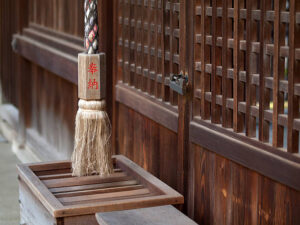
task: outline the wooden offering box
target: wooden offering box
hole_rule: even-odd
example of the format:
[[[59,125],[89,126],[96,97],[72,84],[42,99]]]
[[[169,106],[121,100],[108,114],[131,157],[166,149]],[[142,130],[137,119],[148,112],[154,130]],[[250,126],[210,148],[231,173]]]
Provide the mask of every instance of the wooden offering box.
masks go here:
[[[21,224],[32,225],[91,225],[98,224],[95,217],[95,213],[155,206],[173,204],[183,204],[183,196],[143,169],[122,155],[113,156],[115,170],[113,174],[107,177],[92,176],[80,177],[72,177],[71,170],[71,164],[69,161],[46,163],[24,164],[18,166],[20,197]]]

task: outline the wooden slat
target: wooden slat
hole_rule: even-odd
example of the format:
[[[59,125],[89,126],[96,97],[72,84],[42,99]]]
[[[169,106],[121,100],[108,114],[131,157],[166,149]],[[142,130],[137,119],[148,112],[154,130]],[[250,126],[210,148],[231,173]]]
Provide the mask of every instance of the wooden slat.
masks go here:
[[[186,216],[173,206],[162,206],[158,207],[154,207],[138,209],[122,211],[111,212],[101,213],[97,213],[96,216],[98,223],[102,225],[107,225],[114,224],[118,223],[118,225],[126,225],[130,224],[141,225],[167,224],[178,225],[196,225],[196,223],[192,220]]]
[[[60,161],[56,162],[47,162],[46,164],[44,163],[37,163],[27,164],[32,171],[36,172],[57,170],[64,169],[69,169],[71,168],[71,164],[70,161]]]
[[[218,154],[239,164],[251,169],[291,187],[297,190],[300,190],[300,181],[294,178],[298,176],[300,169],[299,158],[292,157],[286,158],[286,154],[281,154],[281,156],[277,156],[275,152],[285,153],[276,149],[269,149],[263,146],[254,146],[255,141],[259,145],[257,141],[253,140],[253,143],[249,144],[248,143],[249,138],[232,132],[232,131],[213,125],[201,120],[197,120],[197,122],[191,122],[190,129],[190,137],[192,142],[197,144]]]
[[[241,114],[239,114],[238,109],[238,105],[240,100],[241,100],[240,85],[239,79],[240,63],[240,44],[239,46],[240,40],[240,32],[239,28],[240,24],[240,17],[239,13],[240,5],[239,0],[234,0],[234,51],[233,58],[234,66],[233,93],[234,104],[233,111],[233,126],[234,132],[241,132],[243,129],[243,123]]]
[[[16,51],[21,55],[27,59],[52,72],[73,83],[73,84],[77,84],[77,57],[70,55],[60,51],[59,50],[37,42],[33,39],[27,38],[27,37],[16,34],[14,38],[16,42]],[[53,59],[50,62],[49,59]]]
[[[209,119],[210,115],[209,108],[210,110],[210,106],[205,100],[205,93],[209,86],[210,81],[205,72],[205,65],[207,62],[209,58],[209,54],[208,53],[209,49],[206,45],[206,41],[205,36],[207,32],[206,30],[208,27],[208,21],[204,15],[205,15],[205,9],[208,4],[207,0],[202,0],[201,3],[202,7],[201,26],[201,33],[202,37],[201,48],[201,88],[202,92],[201,105],[201,118],[205,120]]]
[[[155,6],[154,7],[154,11],[155,23],[157,27],[157,29],[154,30],[155,50],[154,54],[157,55],[158,55],[158,49],[160,48],[161,44],[160,38],[161,38],[158,28],[159,23],[160,21],[160,12],[158,6],[158,5],[162,4],[158,1],[154,1]],[[155,97],[159,99],[161,98],[161,84],[159,81],[160,78],[157,75],[155,78],[155,82],[154,93]],[[162,74],[161,69],[161,60],[156,57],[154,59],[154,71],[158,74]]]
[[[223,67],[222,71],[222,97],[223,95],[222,102],[222,126],[225,127],[230,127],[231,125],[232,120],[230,115],[230,111],[226,106],[226,100],[228,96],[230,86],[229,86],[227,78],[228,50],[228,44],[227,40],[228,34],[228,23],[227,14],[228,10],[223,10],[222,13],[222,37],[223,35],[222,42],[222,69]],[[222,7],[226,9],[228,8],[228,2],[226,1],[222,1]]]
[[[152,46],[151,33],[152,33],[151,30],[150,26],[147,26],[146,33],[147,31],[147,43],[148,49],[146,59],[147,57],[147,64],[146,62],[147,71],[148,73],[151,69],[151,50],[150,50]],[[147,21],[148,19],[147,25],[149,25],[150,24],[152,20],[151,15],[152,17],[152,9],[150,5],[152,3],[149,1],[147,1],[147,6],[145,5],[146,6],[147,16]],[[147,77],[146,75],[146,89],[147,93],[151,93],[151,82],[152,82],[148,75]]]
[[[260,88],[259,111],[259,140],[264,142],[269,141],[269,124],[264,118],[264,113],[269,107],[270,95],[270,91],[265,88],[265,81],[266,73],[267,75],[270,71],[269,65],[266,59],[265,60],[265,55],[264,46],[266,42],[270,42],[271,38],[271,25],[267,22],[265,20],[265,15],[266,7],[270,8],[270,2],[268,1],[261,1],[260,4],[261,11],[260,30],[260,49],[259,62],[260,60],[259,67],[260,74],[259,78]],[[270,56],[267,56],[268,61],[269,60]]]
[[[164,12],[165,8],[165,5],[163,0],[161,0],[159,6],[160,4],[159,16],[160,14],[160,21],[161,33],[160,37],[161,41],[161,68],[162,80],[165,80],[165,26],[164,28],[165,20]],[[165,101],[169,100],[168,99],[168,97],[166,93],[167,92],[166,88],[167,89],[165,85],[164,86],[162,81],[161,92],[161,99]]]
[[[62,39],[74,44],[79,45],[77,46],[82,46],[83,40],[83,38],[80,38],[73,35],[67,34],[68,33],[57,31],[59,30],[50,29],[44,26],[38,25],[40,24],[33,23],[29,23],[29,27],[37,31],[41,32],[50,36],[54,36],[54,37]]]
[[[70,42],[66,39],[58,38],[59,35],[50,35],[47,33],[41,32],[36,30],[32,28],[27,28],[23,29],[23,35],[45,44],[56,49],[59,49],[64,52],[71,55],[76,56],[80,53],[84,52],[84,48],[80,45]]]
[[[109,193],[123,191],[127,191],[132,190],[141,189],[145,186],[141,185],[129,185],[131,186],[126,186],[118,187],[120,186],[115,187],[105,188],[96,189],[79,191],[63,193],[54,194],[55,197],[58,198],[72,197],[77,196],[81,196],[94,194],[105,193]]]
[[[40,180],[45,180],[54,179],[65,178],[72,177],[71,169],[67,169],[70,170],[66,173],[58,173],[61,171],[56,170],[52,170],[50,174],[48,174],[38,175],[37,172],[36,173],[39,177]],[[114,169],[114,171],[115,173],[122,172],[120,169]],[[46,171],[38,171],[41,172],[48,172]]]
[[[119,181],[107,183],[95,184],[79,185],[66,187],[52,188],[48,189],[54,194],[63,193],[74,192],[90,190],[104,188],[122,187],[123,186],[135,185],[139,183],[135,180],[127,180],[125,181]]]
[[[106,201],[111,201],[114,199],[124,197],[129,198],[133,196],[136,196],[148,194],[150,193],[148,189],[144,188],[142,189],[128,191],[124,191],[109,193],[94,194],[81,196],[67,197],[58,198],[58,199],[63,205],[70,204],[75,204],[93,201],[93,202],[101,200]]]
[[[282,38],[280,34],[282,30],[282,24],[280,24],[280,9],[283,7],[280,7],[284,4],[279,0],[275,0],[274,3],[275,14],[274,23],[274,47],[273,70],[273,77],[274,81],[273,86],[273,109],[272,132],[272,142],[273,146],[278,147],[282,147],[283,145],[283,127],[279,125],[278,124],[278,114],[283,113],[283,109],[281,105],[283,104],[283,95],[279,90],[279,82],[282,77],[280,69],[282,63],[279,54],[279,50],[282,43]]]
[[[140,43],[142,38],[141,35],[141,30],[139,26],[137,21],[141,21],[141,10],[139,5],[138,4],[134,4],[136,5],[133,5],[135,13],[134,19],[132,19],[132,23],[134,23],[135,24],[134,29],[135,33],[134,38],[134,42],[135,46],[136,46]],[[139,84],[138,79],[139,81],[139,76],[137,72],[137,67],[141,65],[141,61],[140,52],[137,51],[137,47],[133,48],[134,52],[134,58],[135,64],[131,63],[135,66],[132,67],[136,70],[132,71],[134,74],[133,83],[134,87],[138,89],[140,85]]]
[[[83,185],[101,183],[108,183],[112,182],[129,180],[131,179],[130,177],[125,174],[127,173],[115,173],[107,177],[93,176],[79,177],[75,177],[59,179],[49,180],[44,180],[43,182],[49,189],[51,188],[66,187],[70,186]]]
[[[39,179],[42,180],[59,179],[64,178],[68,178],[72,177],[72,173],[63,173],[59,174],[55,174],[47,175],[43,175],[39,176]],[[55,171],[52,172],[55,173]]]
[[[60,174],[71,173],[71,168],[67,168],[69,169],[63,169],[53,170],[37,171],[34,173],[38,176],[50,176],[54,174]]]
[[[141,7],[142,13],[142,17],[141,21],[142,29],[141,50],[141,56],[142,60],[141,67],[141,74],[142,76],[140,78],[141,88],[139,88],[143,91],[146,91],[147,81],[147,79],[143,74],[144,71],[147,67],[146,63],[147,59],[145,55],[147,54],[147,48],[144,47],[148,47],[147,44],[148,39],[146,38],[147,32],[146,26],[145,26],[147,23],[147,18],[148,14],[146,13],[147,9],[146,6],[147,4],[145,1],[142,5],[142,9]],[[145,3],[146,3],[146,5],[144,4]]]
[[[289,54],[288,77],[288,87],[289,91],[288,98],[288,123],[287,130],[288,128],[287,135],[287,151],[291,153],[295,153],[299,152],[299,131],[294,130],[294,119],[299,117],[299,97],[294,95],[295,83],[300,81],[299,74],[298,76],[295,74],[299,73],[299,68],[300,62],[295,60],[295,48],[300,46],[299,36],[300,32],[299,26],[295,24],[296,17],[295,19],[296,10],[300,10],[300,3],[294,0],[289,1],[290,7],[290,12],[289,35]]]
[[[169,76],[172,74],[176,73],[176,71],[174,71],[174,67],[173,62],[174,64],[174,58],[172,57],[176,50],[176,39],[175,41],[172,35],[169,35],[169,55],[170,53],[169,61],[169,65],[168,63],[169,69]],[[176,18],[175,17],[173,10],[169,10],[169,25],[170,33],[174,30]],[[176,97],[176,92],[174,92],[171,88],[170,91],[170,102],[172,105],[176,105],[175,99]],[[171,9],[173,6],[173,1],[171,0],[171,2],[167,2]],[[167,55],[166,58],[168,58]]]
[[[251,45],[252,41],[255,41],[256,35],[256,29],[255,25],[252,20],[251,10],[255,7],[255,4],[257,4],[257,1],[247,1],[247,6],[246,4],[247,9],[246,30],[246,69],[245,67],[246,73],[246,113],[245,117],[246,125],[246,135],[250,137],[255,137],[256,135],[256,118],[250,115],[251,106],[256,104],[256,92],[255,88],[252,84],[251,79],[251,75],[254,71],[255,66],[256,68],[256,63],[254,60],[254,56],[251,52]]]
[[[211,28],[212,42],[212,47],[211,62],[212,66],[211,77],[211,91],[212,95],[211,104],[211,119],[212,123],[219,123],[220,121],[220,117],[218,108],[216,105],[216,97],[217,81],[216,69],[217,59],[216,51],[217,51],[216,45],[217,33],[217,17],[216,13],[217,7],[217,2],[218,1],[214,0],[212,2],[212,24]]]

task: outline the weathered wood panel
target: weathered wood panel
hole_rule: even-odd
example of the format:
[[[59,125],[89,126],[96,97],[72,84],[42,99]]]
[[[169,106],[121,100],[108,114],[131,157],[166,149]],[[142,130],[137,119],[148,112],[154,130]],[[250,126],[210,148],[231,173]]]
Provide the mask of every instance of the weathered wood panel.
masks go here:
[[[177,186],[177,167],[179,159],[177,157],[177,135],[172,131],[160,125],[129,108],[119,103],[117,137],[117,145],[116,152],[125,155],[175,189]]]
[[[28,91],[32,97],[31,114],[31,124],[27,127],[35,130],[34,134],[31,132],[33,140],[41,138],[51,147],[52,147],[53,155],[56,155],[56,158],[62,158],[66,159],[70,157],[73,149],[73,142],[75,123],[74,124],[77,107],[77,86],[69,82],[68,82],[52,73],[47,71],[32,63],[32,70],[31,74],[32,78],[32,88]],[[44,154],[44,158],[48,154]],[[47,153],[51,155],[51,152]],[[47,159],[51,161],[51,158]]]
[[[34,150],[38,150],[37,155],[44,160],[51,160],[61,158],[69,158],[73,150],[74,121],[77,108],[77,53],[82,51],[83,23],[83,0],[74,1],[66,0],[61,1],[53,0],[42,1],[30,0],[15,0],[11,1],[1,1],[1,43],[1,86],[2,98],[4,102],[13,104],[19,109],[19,116],[18,120],[19,126],[18,131],[20,144],[26,144]],[[18,33],[14,48],[20,55],[13,54],[11,43],[14,33]]]
[[[199,146],[193,144],[190,146],[194,156],[193,163],[195,166],[193,172],[194,182],[193,187],[189,186],[189,190],[195,189],[193,194],[194,202],[194,212],[188,215],[193,218],[200,224],[277,224],[299,224],[300,220],[299,211],[300,207],[299,203],[300,195],[296,190],[285,186],[263,176]],[[188,203],[188,207],[192,207]]]
[[[17,106],[17,94],[16,94],[18,74],[17,73],[17,57],[13,53],[11,46],[11,39],[12,35],[18,31],[18,24],[16,16],[10,12],[16,12],[16,6],[17,0],[13,0],[11,1],[0,1],[0,13],[1,19],[0,34],[0,63],[1,93],[1,98],[4,103],[11,103]],[[9,22],[3,22],[5,21],[11,21]],[[10,74],[16,74],[13,76]]]

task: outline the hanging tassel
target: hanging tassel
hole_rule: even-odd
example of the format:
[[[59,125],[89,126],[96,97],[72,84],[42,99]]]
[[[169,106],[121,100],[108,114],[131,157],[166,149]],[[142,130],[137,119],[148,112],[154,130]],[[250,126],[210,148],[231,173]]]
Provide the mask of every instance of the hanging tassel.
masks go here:
[[[72,157],[72,162],[73,176],[85,176],[97,174],[101,176],[105,176],[111,174],[113,171],[111,147],[110,143],[111,131],[111,126],[108,115],[105,110],[106,76],[106,70],[105,68],[106,62],[104,53],[92,54],[80,53],[78,56],[78,96],[80,99],[78,104],[79,108],[76,116],[75,129],[75,136],[74,149]]]
[[[105,100],[99,101],[88,101],[80,99],[78,104],[79,108],[76,117],[75,144],[75,148],[72,157],[73,176],[83,176],[95,174],[102,176],[108,175],[112,173],[112,164],[110,147],[111,125],[107,114],[105,111]]]
[[[104,53],[98,53],[98,29],[97,0],[85,0],[84,4],[85,16],[84,44],[86,51],[78,55],[78,96],[80,99],[78,104],[79,108],[76,116],[75,139],[73,155],[71,159],[72,161],[73,176],[81,176],[96,175],[105,176],[110,174],[113,172],[112,157],[110,142],[111,130],[111,125],[107,114],[105,111],[106,76],[106,62]]]

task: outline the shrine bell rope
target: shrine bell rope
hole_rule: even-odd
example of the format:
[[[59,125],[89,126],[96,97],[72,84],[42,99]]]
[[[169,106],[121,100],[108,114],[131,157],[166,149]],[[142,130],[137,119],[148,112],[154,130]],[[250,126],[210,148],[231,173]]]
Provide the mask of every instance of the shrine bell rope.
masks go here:
[[[98,24],[97,0],[85,0],[84,5],[85,16],[84,45],[87,52],[78,54],[78,96],[80,99],[78,104],[79,108],[76,117],[75,138],[74,149],[72,157],[72,162],[73,176],[79,176],[98,175],[103,176],[111,174],[113,170],[111,155],[111,147],[110,143],[111,131],[111,125],[107,114],[105,110],[106,105],[105,100],[106,70],[105,69],[105,53],[98,53],[98,41],[99,37],[98,32],[99,29]]]

